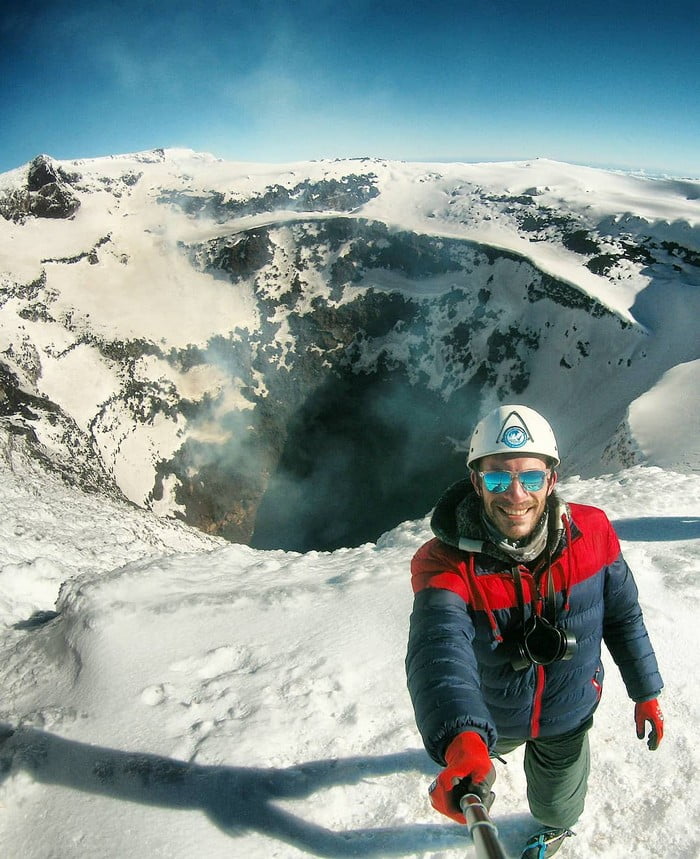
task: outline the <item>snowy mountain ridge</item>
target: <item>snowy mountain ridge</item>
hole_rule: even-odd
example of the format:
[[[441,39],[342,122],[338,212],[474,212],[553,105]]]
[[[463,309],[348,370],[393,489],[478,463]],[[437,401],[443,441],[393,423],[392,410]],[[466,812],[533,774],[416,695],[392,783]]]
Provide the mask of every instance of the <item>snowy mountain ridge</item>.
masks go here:
[[[700,182],[636,176],[542,160],[489,164],[410,164],[365,158],[278,165],[228,163],[187,149],[157,151],[62,163],[45,156],[0,177],[0,368],[5,420],[39,456],[81,485],[124,495],[135,503],[237,541],[301,549],[356,544],[426,510],[459,462],[467,428],[490,403],[522,398],[553,416],[572,472],[593,474],[638,462],[697,465],[696,453],[663,444],[670,430],[698,422],[697,395],[684,386],[697,377],[697,319],[700,254]],[[660,385],[682,381],[674,418],[647,420],[650,408],[634,405]],[[314,519],[342,480],[348,503],[332,500],[328,523]],[[369,507],[356,503],[393,481]],[[365,520],[346,526],[359,505],[367,508]],[[367,430],[376,441],[369,451],[356,441]]]

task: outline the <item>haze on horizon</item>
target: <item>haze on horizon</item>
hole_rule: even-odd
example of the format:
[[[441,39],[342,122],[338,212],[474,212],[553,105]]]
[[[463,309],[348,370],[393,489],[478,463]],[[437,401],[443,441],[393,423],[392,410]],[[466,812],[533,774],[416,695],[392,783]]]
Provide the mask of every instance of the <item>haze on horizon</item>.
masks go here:
[[[369,156],[412,161],[515,160],[538,157],[584,164],[700,176],[700,65],[697,48],[700,7],[689,0],[672,0],[662,7],[647,0],[609,4],[594,0],[582,7],[534,0],[525,6],[516,0],[428,3],[310,0],[213,0],[205,6],[187,0],[91,3],[86,0],[11,0],[0,23],[2,69],[0,171],[11,170],[43,152],[59,159],[87,158],[164,147],[186,147],[232,160],[274,162]]]

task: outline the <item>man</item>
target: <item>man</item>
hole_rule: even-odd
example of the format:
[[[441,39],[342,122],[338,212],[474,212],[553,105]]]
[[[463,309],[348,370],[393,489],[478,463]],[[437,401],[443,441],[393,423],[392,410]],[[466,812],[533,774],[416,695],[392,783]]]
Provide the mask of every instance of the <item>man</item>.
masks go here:
[[[434,808],[459,822],[466,822],[458,804],[461,794],[476,793],[489,805],[495,772],[491,759],[524,744],[528,804],[540,827],[527,844],[521,859],[544,859],[557,851],[583,811],[589,770],[588,731],[602,691],[601,641],[605,643],[620,671],[634,708],[637,735],[642,740],[649,723],[649,749],[656,749],[663,736],[663,717],[656,699],[663,685],[644,623],[634,579],[620,551],[619,542],[606,515],[595,507],[564,503],[555,493],[559,456],[552,428],[539,413],[523,405],[504,405],[487,415],[473,431],[467,462],[471,476],[451,486],[437,503],[430,524],[436,537],[421,547],[411,562],[414,600],[406,662],[407,680],[419,729],[428,752],[444,769],[429,788]]]

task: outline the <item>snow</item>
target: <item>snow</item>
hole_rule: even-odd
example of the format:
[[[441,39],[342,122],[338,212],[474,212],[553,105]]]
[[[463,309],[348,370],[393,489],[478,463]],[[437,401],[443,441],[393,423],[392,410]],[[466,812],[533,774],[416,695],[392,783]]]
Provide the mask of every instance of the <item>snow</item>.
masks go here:
[[[624,318],[634,321],[631,311],[636,295],[649,283],[646,277],[631,279],[612,290],[606,278],[591,273],[581,265],[575,254],[549,242],[532,243],[516,233],[510,220],[494,210],[492,220],[485,220],[483,206],[472,206],[472,197],[484,194],[517,196],[534,192],[539,205],[561,209],[563,204],[592,227],[607,218],[627,223],[632,216],[645,235],[658,234],[668,241],[676,240],[690,247],[700,247],[700,212],[698,183],[646,177],[561,163],[545,159],[530,161],[469,164],[391,165],[390,176],[385,178],[381,169],[373,168],[383,179],[382,194],[362,207],[362,217],[373,217],[403,229],[472,240],[515,252],[531,260],[541,270],[575,286],[598,300]],[[450,200],[458,204],[450,211],[446,210],[446,196],[456,189],[462,190],[461,196]]]
[[[72,344],[57,356],[55,361],[45,363],[42,374],[42,389],[52,402],[65,404],[65,408],[73,417],[80,428],[87,431],[99,407],[119,391],[119,383],[115,373],[101,358],[97,349],[84,343]]]
[[[20,437],[0,431],[0,721],[17,729],[0,747],[0,856],[27,859],[224,856],[291,859],[303,856],[440,857],[476,855],[467,831],[432,812],[425,791],[437,769],[421,748],[404,679],[403,660],[412,598],[408,570],[411,555],[430,534],[427,518],[402,524],[375,543],[329,553],[261,551],[219,540],[139,509],[70,488],[26,457]],[[660,368],[655,386],[631,395],[626,430],[646,464],[591,479],[571,477],[560,485],[563,498],[602,506],[614,521],[639,585],[640,598],[665,679],[666,738],[655,754],[635,737],[631,704],[611,663],[593,734],[593,765],[587,809],[564,853],[572,859],[658,856],[688,859],[700,857],[697,742],[700,573],[700,461],[696,298],[691,284],[655,283],[647,271],[614,284],[585,270],[578,255],[544,241],[526,242],[495,204],[489,221],[476,196],[535,193],[541,204],[576,213],[589,225],[609,222],[624,230],[700,249],[699,182],[637,176],[540,160],[497,164],[408,164],[375,160],[273,165],[229,163],[187,149],[61,163],[83,174],[82,207],[72,221],[3,223],[0,281],[30,283],[45,267],[56,310],[108,338],[147,338],[168,348],[208,342],[227,319],[240,328],[257,325],[251,293],[188,266],[180,244],[301,217],[299,212],[274,212],[217,226],[155,203],[163,188],[198,194],[216,188],[243,198],[265,186],[375,172],[383,192],[349,216],[383,220],[396,228],[476,240],[517,252],[664,338],[646,360]],[[114,366],[66,326],[5,313],[0,346],[26,349],[15,369],[85,426],[99,410],[93,432],[128,497],[141,501],[153,486],[143,465],[177,449],[183,427],[163,416],[140,430],[110,399],[122,383]],[[139,378],[160,378],[192,401],[220,394],[221,403],[193,431],[202,439],[226,432],[217,419],[233,405],[248,409],[240,379],[215,369],[179,371],[153,356],[133,368]],[[505,847],[514,855],[533,825],[526,808],[520,752],[498,767],[494,813]],[[586,391],[573,391],[557,419],[572,440],[582,410],[604,417],[635,383],[612,366]],[[422,294],[449,288],[449,277],[413,282],[376,271],[376,287]],[[535,359],[529,396],[534,403],[559,382]],[[95,264],[41,262],[85,253],[108,235]],[[175,510],[173,487],[166,479],[159,514]],[[0,176],[0,189],[20,185],[26,167]],[[144,175],[137,184],[118,190],[128,173]],[[287,327],[280,328],[280,344],[295,348]],[[618,331],[621,363],[631,346]],[[564,311],[552,325],[571,324]]]
[[[266,397],[268,388],[260,370],[234,366],[230,353],[220,355],[220,372],[201,379],[174,366],[178,350],[199,349],[214,363],[217,341],[254,340],[262,325],[257,302],[278,288],[298,249],[290,222],[324,220],[333,215],[384,222],[391,229],[476,242],[482,250],[489,245],[519,254],[492,267],[475,265],[469,281],[499,273],[512,284],[529,282],[538,270],[551,274],[616,311],[617,319],[590,320],[590,330],[582,331],[580,312],[557,314],[541,337],[566,337],[574,323],[579,332],[553,369],[549,349],[534,355],[528,396],[535,402],[556,402],[567,438],[576,433],[576,415],[566,399],[574,396],[582,414],[603,414],[610,419],[584,425],[576,452],[576,470],[593,473],[625,406],[641,396],[671,368],[688,363],[697,375],[698,276],[691,260],[675,278],[670,264],[648,265],[622,259],[609,277],[588,270],[585,256],[520,227],[510,198],[529,197],[545,222],[549,211],[600,238],[602,254],[615,236],[643,247],[646,237],[700,252],[700,182],[581,167],[543,159],[519,162],[431,164],[365,159],[342,159],[272,165],[229,162],[185,149],[169,149],[52,164],[71,176],[80,207],[70,219],[27,218],[23,223],[0,220],[0,353],[27,393],[53,401],[90,436],[122,492],[136,504],[152,504],[156,467],[189,441],[222,439],[219,414],[252,409],[249,371],[256,381],[255,397]],[[380,194],[351,212],[274,211],[217,221],[209,216],[192,217],[166,201],[170,193],[244,201],[277,184],[291,189],[304,182],[339,181],[351,174],[372,175]],[[264,276],[233,281],[192,264],[189,247],[213,238],[234,242],[243,231],[265,224],[274,227],[274,258]],[[319,298],[341,304],[369,289],[397,292],[417,301],[448,292],[455,284],[451,275],[406,279],[393,270],[367,269],[361,283],[336,296],[312,266],[295,313],[304,314]],[[211,420],[163,417],[134,431],[126,370],[141,381],[155,375],[164,398],[176,413],[184,401],[213,402]],[[267,321],[277,329],[265,359],[279,368],[292,363],[300,349],[281,303]],[[631,448],[655,463],[663,431],[645,427],[650,410],[635,402],[626,428]],[[429,348],[408,373],[448,397],[461,382]],[[356,366],[370,367],[384,349],[392,361],[405,362],[414,343],[399,334],[373,340]],[[607,354],[612,336],[620,357],[588,369],[597,386],[571,384],[582,359],[576,342],[590,344],[590,355]],[[147,343],[161,355],[127,368],[104,347],[115,341],[134,352]],[[0,175],[0,192],[19,192],[26,184],[28,165]],[[518,301],[515,288],[509,298],[498,296],[502,308],[527,315],[541,309]],[[162,514],[176,511],[172,490],[155,504]],[[453,326],[434,301],[431,324]],[[514,370],[505,362],[494,389]],[[619,319],[634,323],[625,333],[618,332]],[[691,423],[700,415],[694,399]]]
[[[430,536],[427,519],[404,523],[374,543],[330,553],[263,551],[226,543],[135,508],[72,490],[25,459],[21,445],[6,438],[0,449],[0,681],[3,692],[0,719],[18,730],[0,746],[0,855],[27,859],[142,856],[195,857],[403,856],[422,857],[475,856],[467,830],[440,817],[430,808],[425,789],[437,770],[421,748],[405,686],[403,662],[411,595],[408,567],[413,551]],[[691,788],[700,762],[695,736],[698,719],[697,657],[700,635],[696,620],[700,593],[700,474],[639,466],[591,480],[572,478],[561,485],[564,498],[603,506],[616,524],[639,585],[641,600],[665,678],[666,737],[653,754],[635,736],[631,706],[613,665],[607,665],[606,689],[593,731],[593,766],[587,810],[565,852],[572,859],[658,856],[693,859],[700,849],[695,822],[700,814],[699,794]],[[526,808],[520,752],[498,767],[494,814],[504,846],[513,856],[533,825]],[[34,612],[57,610],[59,615],[40,626],[25,623]]]
[[[697,382],[700,377],[700,361],[692,361],[678,365],[667,372],[654,387],[631,404],[629,411],[629,422],[637,443],[645,458],[665,467],[681,470],[689,468],[697,472],[700,468],[695,440],[700,436],[700,392]]]
[[[396,228],[477,241],[521,254],[542,270],[577,286],[629,320],[636,294],[648,284],[648,278],[632,278],[611,290],[608,280],[585,269],[578,255],[548,242],[531,242],[518,233],[495,203],[490,219],[484,218],[484,200],[474,207],[476,196],[535,194],[539,205],[568,209],[592,227],[604,221],[700,250],[700,187],[697,181],[658,178],[578,166],[542,159],[524,162],[430,164],[376,160],[335,160],[272,165],[225,162],[205,154],[173,149],[75,161],[54,161],[68,172],[82,173],[81,207],[72,220],[6,225],[0,236],[0,252],[12,260],[12,276],[27,281],[40,275],[41,261],[84,253],[109,235],[110,241],[100,246],[98,263],[83,261],[69,266],[47,263],[48,286],[60,294],[59,306],[88,313],[94,330],[123,339],[143,337],[183,346],[181,318],[190,318],[189,342],[203,342],[217,330],[220,318],[235,318],[239,327],[256,324],[251,296],[190,267],[178,246],[226,234],[226,228],[205,218],[194,219],[158,202],[164,190],[207,195],[213,187],[239,199],[276,183],[290,187],[305,179],[313,181],[365,172],[374,173],[382,193],[348,215],[352,217],[374,218]],[[311,221],[329,214],[282,211],[239,218],[227,228],[232,234],[257,226],[286,223],[301,216]],[[16,186],[22,171],[14,170],[0,176],[0,189]],[[123,184],[127,175],[141,176],[132,187]],[[117,291],[106,288],[115,278],[122,287]]]

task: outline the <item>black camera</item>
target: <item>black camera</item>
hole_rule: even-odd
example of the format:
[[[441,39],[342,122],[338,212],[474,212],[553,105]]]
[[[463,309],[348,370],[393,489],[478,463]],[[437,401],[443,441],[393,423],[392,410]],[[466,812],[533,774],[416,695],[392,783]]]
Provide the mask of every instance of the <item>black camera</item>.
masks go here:
[[[522,641],[516,643],[511,659],[511,665],[516,670],[523,670],[533,664],[545,666],[557,661],[563,661],[570,660],[577,651],[578,645],[575,636],[561,627],[553,624],[540,615],[532,615],[525,624]]]

